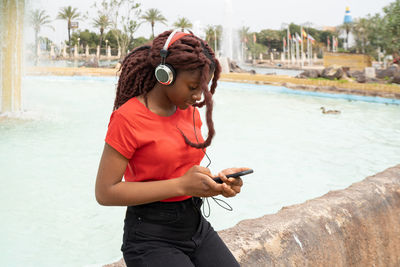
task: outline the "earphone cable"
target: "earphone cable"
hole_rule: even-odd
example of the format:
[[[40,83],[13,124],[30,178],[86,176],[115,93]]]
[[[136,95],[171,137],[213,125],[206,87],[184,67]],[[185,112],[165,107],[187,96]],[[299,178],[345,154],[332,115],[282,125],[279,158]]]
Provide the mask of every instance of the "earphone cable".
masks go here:
[[[209,217],[211,213],[211,209],[209,201],[207,197],[202,197],[203,202],[204,204],[202,206],[202,211],[203,215],[207,218]],[[229,211],[233,211],[233,208],[225,201],[219,198],[218,198],[211,196],[211,197],[214,201],[217,204],[224,209]],[[196,141],[199,145],[199,140],[198,140],[195,122],[195,107],[193,107],[193,124]],[[207,169],[211,164],[211,160],[210,158],[204,149],[203,147],[202,149],[201,149],[207,158],[209,162],[206,167]],[[206,213],[205,207],[205,203],[207,203],[208,212]],[[226,206],[224,206],[220,203],[222,203]]]

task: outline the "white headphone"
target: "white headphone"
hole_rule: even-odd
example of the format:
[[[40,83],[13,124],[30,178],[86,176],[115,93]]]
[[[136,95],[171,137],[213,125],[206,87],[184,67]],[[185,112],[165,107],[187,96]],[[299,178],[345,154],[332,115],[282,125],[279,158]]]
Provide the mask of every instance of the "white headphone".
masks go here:
[[[187,33],[181,32],[177,30],[174,30],[169,36],[160,52],[161,59],[161,63],[156,67],[155,72],[155,76],[158,82],[164,85],[169,85],[173,83],[175,79],[176,75],[176,72],[174,68],[170,65],[165,63],[167,55],[168,55],[168,50],[169,46],[173,44],[174,42],[187,35],[191,34],[193,33]]]

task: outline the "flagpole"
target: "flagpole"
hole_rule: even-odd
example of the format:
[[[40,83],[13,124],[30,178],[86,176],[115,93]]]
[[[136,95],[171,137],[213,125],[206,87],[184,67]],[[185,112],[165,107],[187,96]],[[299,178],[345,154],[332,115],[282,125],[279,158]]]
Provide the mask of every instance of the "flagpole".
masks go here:
[[[300,53],[299,48],[299,41],[300,40],[296,40],[296,61],[297,65],[301,65],[301,62],[299,56]],[[297,39],[297,35],[296,38]]]
[[[296,64],[295,63],[295,38],[294,40],[293,36],[292,34],[291,43],[292,48],[291,51],[291,57],[292,65]]]
[[[288,47],[287,52],[288,65],[289,65],[290,53],[290,45],[289,30],[289,24],[287,27],[287,49]]]
[[[285,48],[286,50],[285,43],[285,37],[283,37],[282,46],[283,44],[283,57],[281,56],[282,63],[284,63],[283,60],[284,62],[285,53],[286,55],[286,51]]]
[[[307,35],[307,51],[308,63],[309,67],[311,64],[310,49],[310,42],[308,34]]]
[[[304,54],[303,49],[303,26],[301,26],[301,34],[300,32],[301,38],[301,65],[302,69],[304,65],[303,58],[303,52]]]

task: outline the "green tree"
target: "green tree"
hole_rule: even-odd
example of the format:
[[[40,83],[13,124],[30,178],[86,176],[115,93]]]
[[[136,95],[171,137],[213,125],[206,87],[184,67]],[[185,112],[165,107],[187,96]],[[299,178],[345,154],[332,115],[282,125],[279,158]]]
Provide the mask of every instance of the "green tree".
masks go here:
[[[242,42],[243,42],[247,43],[251,36],[250,35],[250,28],[245,26],[241,26],[243,27],[239,29],[239,37],[241,41]]]
[[[270,50],[274,49],[277,51],[282,51],[282,42],[283,38],[286,34],[285,31],[279,30],[274,30],[266,29],[256,34],[257,38],[257,41],[261,44],[262,44]]]
[[[99,28],[100,32],[99,45],[100,49],[102,48],[102,44],[104,32],[111,24],[111,23],[108,16],[104,14],[99,14],[99,16],[95,19],[93,21],[93,26],[97,28]]]
[[[205,39],[208,43],[213,49],[216,54],[218,49],[220,49],[220,43],[222,32],[222,26],[220,25],[209,25],[205,28],[205,32],[206,36]]]
[[[369,45],[368,38],[371,33],[371,27],[370,22],[371,21],[366,18],[359,18],[354,20],[353,27],[353,31],[352,31],[355,41],[356,52],[359,53],[366,53],[367,47]]]
[[[178,18],[178,20],[172,25],[176,28],[180,28],[182,32],[186,29],[190,29],[194,26],[193,25],[189,20],[184,17],[180,18]]]
[[[130,47],[128,48],[131,50],[137,47],[142,46],[148,43],[149,41],[149,39],[147,39],[144,37],[137,37],[139,38],[135,38],[132,43]]]
[[[385,38],[387,42],[386,45],[387,52],[391,53],[398,52],[400,48],[400,0],[397,0],[383,8],[384,14],[385,12],[385,17],[384,19],[386,23],[385,24],[384,29],[385,27],[386,38]]]
[[[30,16],[30,23],[34,30],[35,38],[35,45],[34,49],[35,53],[38,46],[39,38],[39,33],[42,27],[48,27],[53,29],[54,31],[54,26],[48,25],[51,23],[50,16],[46,14],[45,10],[36,9],[36,10],[31,11]]]
[[[265,45],[259,43],[249,42],[248,46],[249,52],[252,56],[253,59],[259,58],[259,55],[262,54],[266,54],[268,49]]]
[[[87,44],[91,49],[96,49],[96,47],[99,42],[100,36],[94,32],[91,32],[87,29],[83,30],[85,31],[80,31],[74,32],[71,36],[71,45],[79,44],[78,43],[78,38],[80,38],[80,44],[84,46],[85,48]]]
[[[155,8],[152,8],[146,11],[146,12],[141,18],[147,22],[151,24],[152,32],[152,33],[151,39],[154,39],[154,27],[156,22],[158,22],[162,23],[166,25],[166,23],[167,19],[163,16],[159,10]]]
[[[71,32],[70,34],[71,28],[71,21],[74,20],[80,20],[82,17],[81,13],[78,12],[77,8],[73,8],[70,6],[66,7],[64,7],[60,8],[60,10],[58,14],[57,19],[65,20],[67,21],[68,33],[68,44],[70,47],[71,37]],[[72,51],[70,48],[70,56],[72,52]]]
[[[117,48],[120,47],[121,49],[121,58],[125,57],[128,47],[131,47],[133,40],[133,36],[137,29],[139,28],[140,24],[136,19],[140,18],[140,14],[141,12],[139,3],[136,3],[136,0],[102,0],[101,5],[103,10],[109,10],[108,16],[109,16],[111,22],[110,31],[114,36],[117,43]],[[107,37],[106,37],[109,41],[111,40]]]

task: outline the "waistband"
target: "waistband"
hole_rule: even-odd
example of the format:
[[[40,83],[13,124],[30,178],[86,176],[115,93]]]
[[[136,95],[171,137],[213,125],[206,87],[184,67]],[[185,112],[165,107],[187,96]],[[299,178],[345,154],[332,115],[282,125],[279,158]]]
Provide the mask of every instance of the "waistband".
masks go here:
[[[170,202],[161,202],[161,201],[144,204],[140,205],[132,206],[128,206],[128,210],[134,211],[137,210],[141,210],[150,208],[153,209],[185,209],[186,207],[193,206],[200,208],[203,202],[201,198],[197,197],[192,197],[182,201]]]

